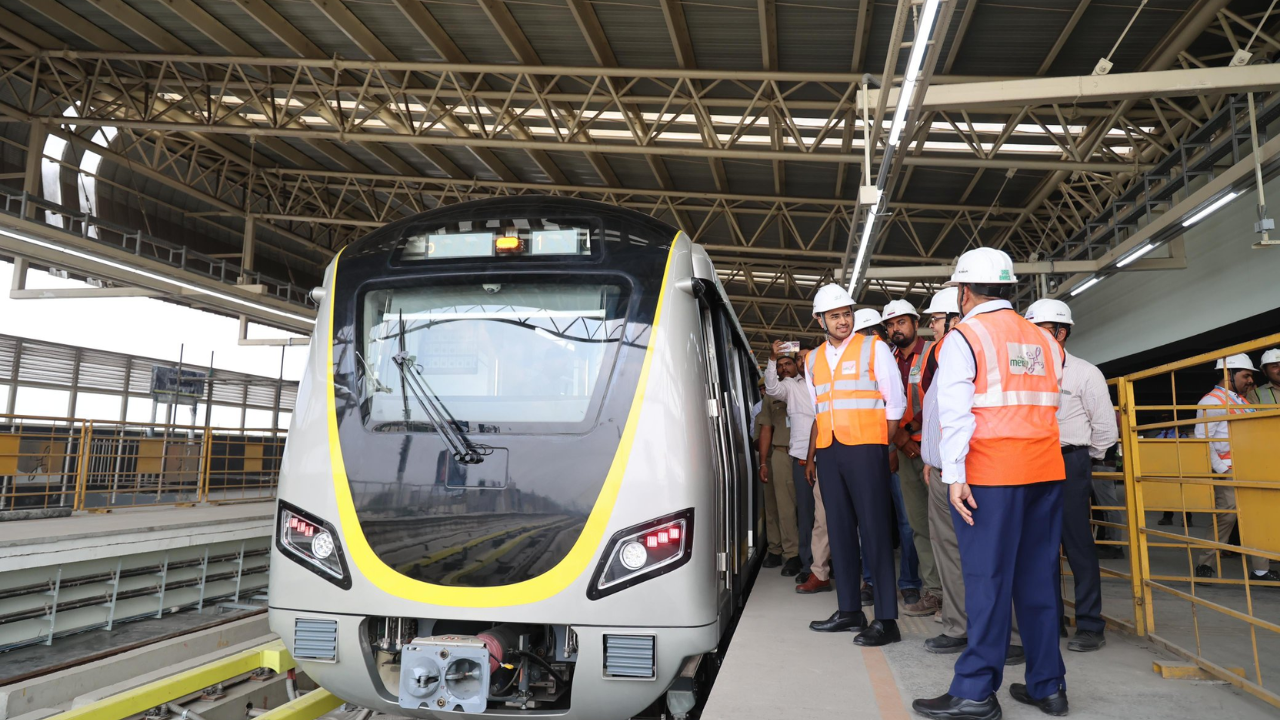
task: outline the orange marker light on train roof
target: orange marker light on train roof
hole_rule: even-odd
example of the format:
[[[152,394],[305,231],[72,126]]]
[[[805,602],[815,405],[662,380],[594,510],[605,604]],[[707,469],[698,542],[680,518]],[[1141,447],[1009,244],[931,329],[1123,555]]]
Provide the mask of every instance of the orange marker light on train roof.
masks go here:
[[[502,236],[495,239],[495,250],[500,253],[517,253],[523,251],[523,241],[517,236]]]

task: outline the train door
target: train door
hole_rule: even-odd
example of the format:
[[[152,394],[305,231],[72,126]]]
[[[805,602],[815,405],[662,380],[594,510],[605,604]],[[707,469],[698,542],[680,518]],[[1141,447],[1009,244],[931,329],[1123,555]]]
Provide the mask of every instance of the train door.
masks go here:
[[[746,515],[750,483],[745,479],[751,476],[753,466],[750,444],[749,407],[745,403],[748,393],[742,365],[742,350],[726,307],[720,306],[715,309],[717,335],[716,339],[721,371],[721,419],[727,438],[730,461],[727,465],[727,483],[726,504],[728,549],[727,558],[730,580],[736,599],[742,600],[743,573],[748,557],[746,538],[750,522]]]
[[[722,611],[727,603],[732,608],[733,577],[728,562],[731,536],[728,531],[729,516],[727,509],[730,495],[732,458],[721,398],[722,376],[720,360],[722,354],[712,308],[705,301],[700,302],[702,335],[706,360],[706,384],[709,422],[715,469],[715,484],[714,519],[717,569],[721,592]],[[721,617],[727,619],[729,613],[721,611]]]

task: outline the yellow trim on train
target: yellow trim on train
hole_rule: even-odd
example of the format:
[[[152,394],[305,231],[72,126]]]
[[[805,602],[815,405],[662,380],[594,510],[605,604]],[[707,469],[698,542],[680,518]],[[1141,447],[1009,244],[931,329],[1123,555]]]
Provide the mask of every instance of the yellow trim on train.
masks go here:
[[[539,602],[560,593],[587,571],[604,538],[604,534],[616,502],[633,444],[658,335],[657,330],[663,308],[678,232],[668,255],[652,327],[636,390],[615,455],[600,493],[581,533],[568,554],[554,567],[537,577],[510,585],[484,588],[442,586],[413,579],[401,574],[381,560],[370,546],[359,523],[341,451],[337,426],[333,371],[333,301],[330,295],[326,344],[327,352],[326,394],[329,449],[344,550],[353,563],[368,580],[383,591],[406,600],[455,607],[501,607]],[[331,289],[335,281],[341,250],[334,260],[330,282]]]

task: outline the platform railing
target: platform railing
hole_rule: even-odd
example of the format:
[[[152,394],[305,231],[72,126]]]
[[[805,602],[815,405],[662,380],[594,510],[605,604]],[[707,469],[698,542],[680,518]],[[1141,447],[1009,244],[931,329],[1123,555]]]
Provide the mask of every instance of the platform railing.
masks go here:
[[[65,418],[0,416],[0,512],[18,510],[51,510],[73,508],[78,494],[78,481],[83,428],[79,422]]]
[[[106,510],[129,507],[170,506],[263,500],[275,497],[286,432],[268,429],[221,429],[216,427],[123,422],[32,416],[0,415],[0,511],[26,510]]]
[[[1219,405],[1227,415],[1197,418],[1197,401],[1217,384],[1226,386],[1225,373],[1211,370],[1216,359],[1280,346],[1279,334],[1124,376],[1112,381],[1120,414],[1121,470],[1113,474],[1095,473],[1095,477],[1122,479],[1126,509],[1122,540],[1103,543],[1125,547],[1125,562],[1102,563],[1103,576],[1125,580],[1129,605],[1118,615],[1113,583],[1103,601],[1112,624],[1142,636],[1198,665],[1203,670],[1280,708],[1280,582],[1252,579],[1250,557],[1260,571],[1280,559],[1280,405]],[[1228,422],[1228,444],[1233,466],[1228,474],[1212,472],[1210,440],[1193,437],[1197,426]],[[1238,545],[1219,532],[1219,519],[1235,518],[1240,536]],[[1094,519],[1095,527],[1115,527],[1116,523]]]

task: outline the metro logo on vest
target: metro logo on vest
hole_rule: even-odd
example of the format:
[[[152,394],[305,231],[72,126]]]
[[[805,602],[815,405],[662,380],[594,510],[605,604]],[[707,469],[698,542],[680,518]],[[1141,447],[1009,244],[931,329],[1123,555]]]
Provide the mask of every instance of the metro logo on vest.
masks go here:
[[[1046,372],[1046,366],[1043,346],[1037,345],[1028,345],[1017,343],[1007,343],[1010,373],[1020,375],[1030,375],[1043,376]]]

